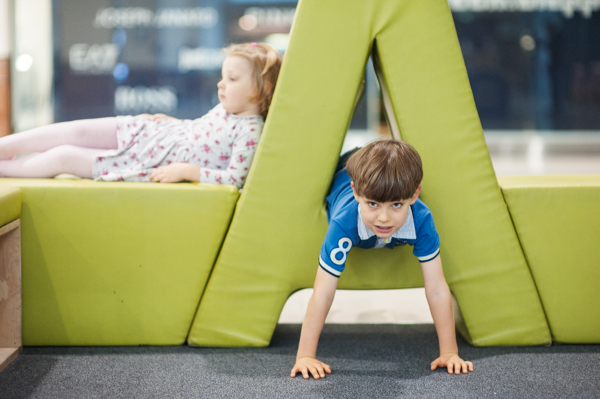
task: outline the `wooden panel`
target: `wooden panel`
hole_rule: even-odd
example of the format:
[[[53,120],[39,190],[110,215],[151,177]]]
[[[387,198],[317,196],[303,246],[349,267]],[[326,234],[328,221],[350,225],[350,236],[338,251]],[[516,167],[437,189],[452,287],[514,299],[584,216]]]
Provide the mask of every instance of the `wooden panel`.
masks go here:
[[[22,314],[21,291],[21,262],[20,239],[20,220],[16,220],[0,228],[0,371],[13,360],[20,351],[22,344]]]
[[[0,348],[0,372],[13,360],[18,356],[18,354],[22,352],[22,347],[18,347],[20,348]]]
[[[20,227],[20,219],[17,219],[1,227],[0,228],[0,237],[9,232]]]

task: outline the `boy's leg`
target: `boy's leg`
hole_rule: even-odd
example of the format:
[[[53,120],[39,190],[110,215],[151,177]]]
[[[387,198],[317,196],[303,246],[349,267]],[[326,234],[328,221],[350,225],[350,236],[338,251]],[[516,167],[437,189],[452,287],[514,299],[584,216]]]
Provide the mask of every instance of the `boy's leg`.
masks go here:
[[[95,159],[107,150],[102,149],[79,147],[71,145],[62,145],[39,154],[33,154],[26,157],[13,160],[8,160],[0,161],[0,177],[36,177],[40,178],[49,177],[53,177],[59,174],[64,173],[74,174],[83,178],[92,178],[92,166]]]
[[[80,147],[107,149],[115,149],[118,147],[116,133],[117,121],[115,117],[71,121],[54,124],[37,128],[0,138],[0,160],[12,159],[17,153],[23,153],[44,152],[61,145],[72,145]]]

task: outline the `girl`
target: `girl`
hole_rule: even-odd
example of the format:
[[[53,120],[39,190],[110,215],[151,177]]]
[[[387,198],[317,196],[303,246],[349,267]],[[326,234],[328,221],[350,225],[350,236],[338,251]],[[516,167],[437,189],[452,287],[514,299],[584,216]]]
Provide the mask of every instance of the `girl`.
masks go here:
[[[193,120],[179,120],[162,114],[112,117],[59,123],[0,138],[0,176],[21,177],[52,177],[64,172],[100,181],[149,181],[162,183],[185,181],[235,185],[241,189],[248,172],[272,97],[283,56],[266,43],[235,44],[225,49],[227,55],[222,68],[222,78],[218,85],[219,104],[201,118]],[[17,153],[38,153],[13,160]]]

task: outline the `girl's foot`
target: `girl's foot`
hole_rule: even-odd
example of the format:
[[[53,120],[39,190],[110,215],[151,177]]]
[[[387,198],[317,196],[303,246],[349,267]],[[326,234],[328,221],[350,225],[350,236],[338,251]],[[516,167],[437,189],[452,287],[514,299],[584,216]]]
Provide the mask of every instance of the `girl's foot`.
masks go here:
[[[11,149],[11,145],[12,135],[8,136],[2,137],[0,139],[0,161],[8,160],[12,160],[15,158],[16,154],[13,147],[13,149]]]
[[[2,147],[0,147],[0,161],[5,160],[10,160],[14,159],[15,155],[14,154],[6,153],[4,152]]]

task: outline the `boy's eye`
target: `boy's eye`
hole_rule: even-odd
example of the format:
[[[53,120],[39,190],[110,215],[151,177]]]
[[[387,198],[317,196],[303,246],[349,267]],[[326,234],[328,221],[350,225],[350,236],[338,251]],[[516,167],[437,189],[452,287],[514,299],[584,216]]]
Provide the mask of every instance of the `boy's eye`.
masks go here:
[[[373,208],[377,207],[377,203],[373,202],[368,202],[368,205]]]
[[[395,203],[391,205],[393,206],[392,207],[396,209],[400,208],[402,205],[401,203]]]

